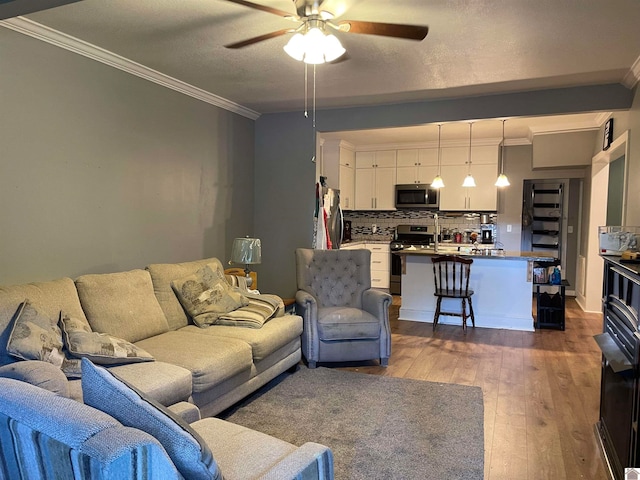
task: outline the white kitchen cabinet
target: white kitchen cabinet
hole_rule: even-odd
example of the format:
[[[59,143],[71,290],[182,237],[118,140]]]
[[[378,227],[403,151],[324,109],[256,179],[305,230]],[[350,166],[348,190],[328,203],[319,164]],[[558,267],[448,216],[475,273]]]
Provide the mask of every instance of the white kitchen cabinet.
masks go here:
[[[440,210],[447,211],[497,211],[497,188],[495,184],[498,173],[498,146],[472,146],[471,171],[476,183],[477,187],[462,187],[463,180],[469,172],[468,159],[469,151],[468,147],[448,147],[442,149],[442,162],[441,173],[445,186],[440,191]]]
[[[396,181],[396,150],[389,151],[378,151],[356,152],[355,187],[355,210],[395,210],[394,192]]]
[[[437,173],[437,149],[432,148],[428,149],[402,149],[397,151],[396,184],[410,184],[425,183],[430,184]]]
[[[379,288],[388,289],[390,285],[390,247],[388,243],[358,243],[342,245],[339,249],[343,250],[352,249],[368,249],[371,253],[371,284],[373,288]]]
[[[327,185],[331,188],[339,189],[340,193],[341,207],[345,210],[351,210],[354,208],[355,196],[355,153],[352,146],[343,141],[337,141],[332,140],[323,142],[322,151],[322,164],[320,174],[326,177]]]
[[[366,243],[366,248],[371,251],[371,283],[373,288],[381,288],[388,289],[390,285],[390,249],[389,244]]]
[[[497,164],[491,165],[478,165],[472,164],[471,172],[476,182],[476,187],[461,187],[464,179],[468,173],[468,165],[443,165],[441,171],[445,186],[440,191],[440,210],[447,211],[497,211],[497,187],[494,185],[498,174]]]
[[[355,197],[355,152],[340,146],[339,169],[340,181],[339,179],[340,191],[341,205],[344,210],[352,210],[354,207]]]

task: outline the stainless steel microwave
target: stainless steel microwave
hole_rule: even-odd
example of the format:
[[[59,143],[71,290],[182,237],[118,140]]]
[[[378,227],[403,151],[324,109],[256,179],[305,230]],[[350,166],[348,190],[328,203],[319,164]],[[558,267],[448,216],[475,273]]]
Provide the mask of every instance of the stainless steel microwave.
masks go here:
[[[395,190],[395,202],[396,208],[411,208],[434,209],[439,209],[439,190],[432,187],[428,184],[407,184],[405,185],[396,185]]]

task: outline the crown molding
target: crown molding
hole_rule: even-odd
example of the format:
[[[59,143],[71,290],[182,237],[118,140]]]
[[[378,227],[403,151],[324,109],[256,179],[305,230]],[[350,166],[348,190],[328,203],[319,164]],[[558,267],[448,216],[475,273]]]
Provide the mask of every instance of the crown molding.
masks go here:
[[[637,85],[640,80],[640,55],[631,67],[629,71],[624,77],[622,83],[626,88],[633,89]]]
[[[0,21],[1,26],[67,50],[160,85],[212,105],[254,120],[259,117],[260,113],[177,79],[84,41],[23,17],[16,17]]]
[[[347,141],[340,139],[325,139],[321,137],[324,145],[330,148],[344,148],[348,150],[354,151],[356,150],[356,146]]]

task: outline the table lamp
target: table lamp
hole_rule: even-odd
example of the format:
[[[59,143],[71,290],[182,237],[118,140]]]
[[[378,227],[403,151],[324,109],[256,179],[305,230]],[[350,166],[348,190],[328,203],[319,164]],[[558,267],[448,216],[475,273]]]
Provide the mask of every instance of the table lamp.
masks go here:
[[[249,265],[257,264],[261,263],[261,239],[245,237],[243,238],[235,238],[233,243],[230,263],[243,264],[245,265],[244,273],[249,281],[251,271]],[[250,281],[247,283],[250,285]]]

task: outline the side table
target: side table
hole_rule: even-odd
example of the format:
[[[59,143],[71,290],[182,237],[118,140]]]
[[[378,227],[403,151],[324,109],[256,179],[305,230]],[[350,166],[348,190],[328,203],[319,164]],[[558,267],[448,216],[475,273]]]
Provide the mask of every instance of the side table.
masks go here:
[[[283,298],[283,301],[285,309],[285,314],[289,314],[294,315],[296,314],[295,308],[296,304],[295,302],[295,298]]]

